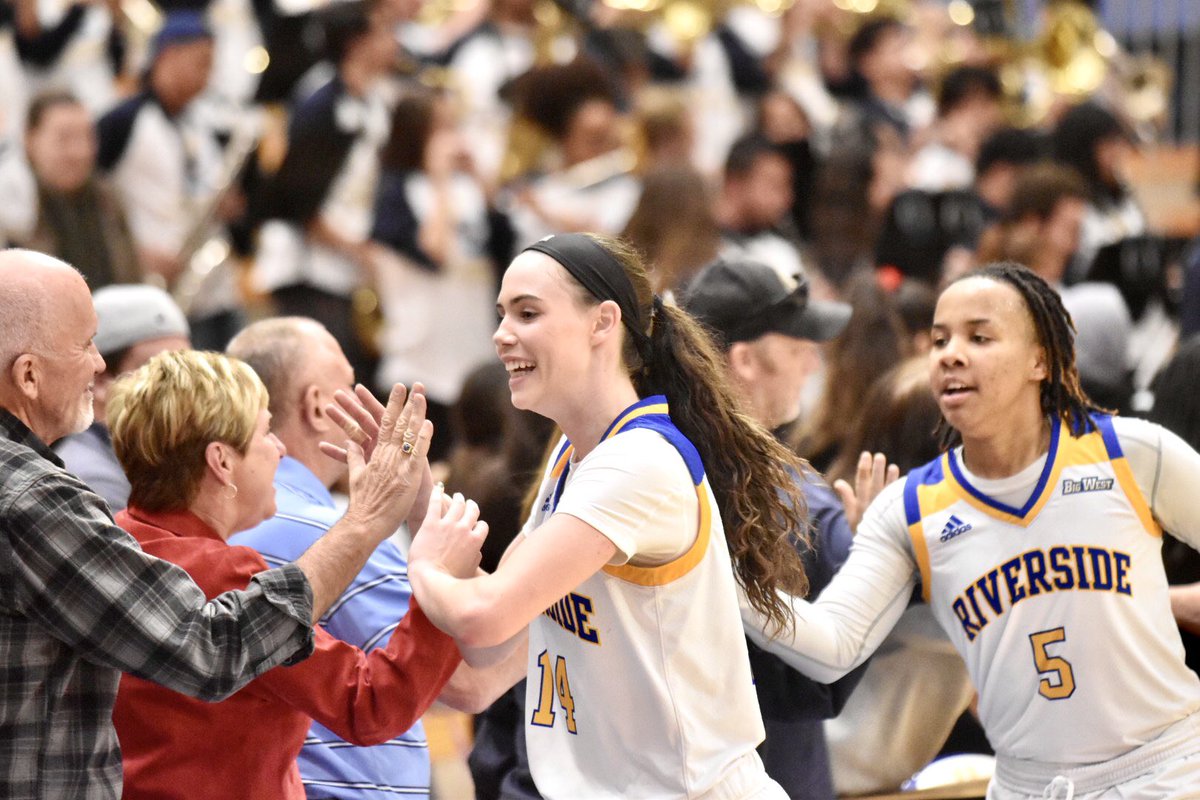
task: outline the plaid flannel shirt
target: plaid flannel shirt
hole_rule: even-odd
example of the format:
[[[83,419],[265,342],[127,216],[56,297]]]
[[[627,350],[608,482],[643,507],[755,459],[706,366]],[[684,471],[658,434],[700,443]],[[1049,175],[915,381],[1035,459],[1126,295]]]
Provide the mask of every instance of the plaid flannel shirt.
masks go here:
[[[299,661],[312,652],[311,589],[303,573],[293,564],[256,575],[245,591],[224,593],[210,602],[181,568],[143,553],[133,537],[116,527],[103,501],[63,468],[61,460],[18,419],[0,408],[0,796],[8,800],[115,800],[121,796],[122,764],[111,717],[121,670],[190,695],[212,700],[224,698],[272,666]]]

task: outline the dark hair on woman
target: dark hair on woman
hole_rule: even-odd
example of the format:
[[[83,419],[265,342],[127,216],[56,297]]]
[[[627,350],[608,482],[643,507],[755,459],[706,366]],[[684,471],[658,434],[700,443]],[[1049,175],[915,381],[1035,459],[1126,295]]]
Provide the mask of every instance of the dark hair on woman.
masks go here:
[[[1112,112],[1094,103],[1085,102],[1068,110],[1059,121],[1050,138],[1054,160],[1075,169],[1087,183],[1093,203],[1102,204],[1122,201],[1128,193],[1126,187],[1102,176],[1096,156],[1097,146],[1102,142],[1113,139],[1130,139],[1131,135],[1126,125]]]
[[[1200,395],[1196,392],[1200,384],[1200,334],[1185,341],[1153,380],[1154,406],[1147,416],[1150,420],[1177,434],[1194,448],[1200,448]]]
[[[1076,437],[1094,429],[1090,412],[1109,412],[1093,403],[1082,388],[1076,364],[1074,347],[1075,329],[1074,324],[1057,291],[1031,269],[1012,262],[1000,262],[986,265],[957,279],[953,283],[972,278],[983,278],[1008,284],[1018,292],[1030,314],[1039,344],[1045,351],[1048,374],[1041,384],[1041,405],[1044,414],[1061,420]],[[942,418],[938,428],[939,438],[944,449],[961,444],[961,435]]]
[[[904,474],[936,458],[941,453],[936,434],[941,415],[930,386],[928,362],[925,356],[914,356],[892,368],[872,384],[861,403],[858,418],[826,476],[830,482],[840,479],[853,483],[859,457],[863,451],[882,452]]]
[[[643,254],[647,263],[653,266],[652,282],[657,291],[676,290],[716,257],[721,243],[720,229],[712,208],[712,191],[704,176],[689,166],[668,166],[652,170],[644,176],[642,192],[621,236]]]
[[[884,36],[891,32],[904,29],[906,25],[899,19],[892,16],[884,16],[870,19],[859,27],[847,44],[847,53],[852,64],[856,69],[863,58],[875,50]]]
[[[853,306],[853,313],[845,330],[828,345],[826,378],[822,395],[812,414],[807,416],[791,438],[793,447],[819,470],[827,470],[854,426],[861,401],[868,388],[878,377],[908,356],[912,346],[892,297],[885,293],[871,273],[861,272],[852,279],[843,298]]]
[[[353,1],[333,4],[319,11],[314,18],[318,20],[323,38],[326,57],[335,64],[340,64],[357,40],[371,32],[372,22],[371,18],[372,4],[369,0],[351,0]]]
[[[589,100],[599,100],[617,106],[617,94],[613,86],[611,76],[593,60],[581,56],[568,63],[534,67],[517,79],[515,107],[520,115],[532,121],[556,141],[564,139],[577,112]]]
[[[635,248],[625,242],[609,236],[588,234],[622,264],[635,289],[641,319],[651,320],[649,358],[645,358],[633,336],[625,336],[623,358],[639,396],[663,393],[669,402],[671,420],[698,450],[720,511],[736,576],[752,606],[769,618],[776,633],[791,626],[791,613],[776,593],[776,587],[803,598],[808,592],[808,582],[795,543],[808,543],[807,506],[795,475],[800,473],[803,461],[743,412],[726,374],[722,355],[700,324],[678,307],[655,303],[645,264]],[[580,286],[580,294],[590,306],[600,301]]]
[[[435,92],[418,90],[405,95],[400,99],[392,113],[389,137],[381,152],[381,165],[385,169],[397,172],[419,171],[423,167],[426,148],[434,127],[437,97]]]
[[[999,101],[1003,98],[1002,84],[994,69],[987,67],[965,65],[954,69],[944,77],[937,94],[937,115],[943,117],[971,100],[978,98]]]

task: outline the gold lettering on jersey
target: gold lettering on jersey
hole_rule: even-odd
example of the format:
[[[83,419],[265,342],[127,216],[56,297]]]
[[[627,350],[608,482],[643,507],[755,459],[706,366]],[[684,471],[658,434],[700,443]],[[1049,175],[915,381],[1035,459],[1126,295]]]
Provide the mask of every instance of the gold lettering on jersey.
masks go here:
[[[1052,592],[1077,590],[1106,591],[1132,596],[1132,588],[1129,583],[1131,557],[1123,552],[1092,546],[1073,545],[1031,550],[1017,556],[992,569],[965,587],[952,603],[952,609],[969,641],[973,640],[991,621],[1025,599]]]
[[[590,618],[594,610],[592,599],[572,592],[554,604],[543,613],[565,630],[576,635],[583,641],[595,644],[600,644],[598,633],[592,625]]]

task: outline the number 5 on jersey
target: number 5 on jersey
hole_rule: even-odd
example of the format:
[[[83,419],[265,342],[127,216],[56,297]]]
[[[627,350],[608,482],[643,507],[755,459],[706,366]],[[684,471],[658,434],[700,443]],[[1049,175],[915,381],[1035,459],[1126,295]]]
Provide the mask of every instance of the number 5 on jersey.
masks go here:
[[[1065,699],[1071,696],[1075,689],[1075,681],[1071,664],[1063,658],[1050,655],[1047,650],[1048,646],[1067,640],[1063,627],[1035,633],[1030,635],[1036,668],[1039,673],[1048,676],[1042,678],[1039,683],[1039,694],[1051,700]]]
[[[550,653],[544,650],[539,654],[537,661],[540,671],[540,683],[539,702],[532,715],[531,724],[543,727],[553,727],[557,716],[554,709],[555,694],[564,714],[567,730],[572,734],[576,734],[575,705],[571,692],[565,656],[557,656],[552,669]]]

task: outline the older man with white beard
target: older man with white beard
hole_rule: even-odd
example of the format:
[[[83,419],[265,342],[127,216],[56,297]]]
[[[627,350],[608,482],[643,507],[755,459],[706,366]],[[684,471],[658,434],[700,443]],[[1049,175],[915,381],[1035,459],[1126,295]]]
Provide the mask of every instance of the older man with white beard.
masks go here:
[[[312,650],[312,626],[364,564],[368,554],[401,522],[409,507],[395,498],[416,493],[425,459],[401,453],[401,434],[430,436],[423,419],[424,399],[416,393],[401,412],[402,390],[394,391],[371,465],[363,465],[361,451],[351,445],[351,507],[340,523],[293,564],[256,575],[246,590],[222,594],[210,601],[182,569],[143,553],[133,538],[115,526],[102,500],[66,470],[48,445],[91,424],[93,383],[105,365],[93,342],[97,321],[86,282],[72,267],[47,255],[21,250],[0,251],[0,603],[0,797],[15,800],[119,798],[122,785],[122,764],[111,717],[120,671],[127,671],[197,697],[214,700],[228,695],[267,669],[302,659]]]

